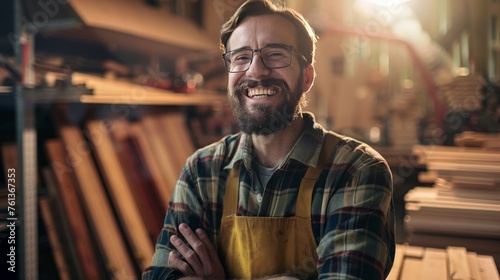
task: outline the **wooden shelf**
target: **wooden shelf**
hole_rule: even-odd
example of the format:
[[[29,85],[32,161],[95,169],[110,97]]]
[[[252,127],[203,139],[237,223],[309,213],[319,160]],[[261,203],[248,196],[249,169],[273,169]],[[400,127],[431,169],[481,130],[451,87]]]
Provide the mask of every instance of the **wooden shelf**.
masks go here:
[[[154,105],[172,105],[179,106],[212,105],[228,101],[226,95],[201,92],[198,93],[189,94],[177,93],[153,94],[149,94],[142,96],[128,94],[120,95],[82,95],[80,98],[81,103],[105,104]]]
[[[126,80],[107,79],[102,77],[80,73],[72,73],[71,78],[71,83],[76,85],[62,88],[56,87],[56,81],[62,79],[66,79],[66,76],[56,73],[50,72],[45,74],[47,85],[50,87],[39,89],[23,89],[23,96],[29,101],[33,101],[39,103],[70,102],[94,104],[116,104],[139,105],[161,105],[184,106],[217,105],[227,101],[226,95],[214,91],[201,89],[191,93],[180,93],[169,91],[132,83]]]
[[[142,95],[125,93],[126,94],[105,94],[93,95],[91,90],[85,88],[73,87],[75,88],[59,89],[48,88],[46,89],[23,89],[23,96],[26,101],[37,103],[59,103],[64,102],[75,103],[98,104],[116,104],[139,105],[161,105],[184,106],[191,106],[214,105],[221,104],[227,101],[227,97],[223,94],[216,93],[211,91],[201,91],[189,94],[181,93],[173,93],[167,92],[163,94],[159,94],[155,93],[151,94],[146,93]],[[13,95],[12,93],[6,93],[1,96]]]
[[[165,9],[153,7],[141,0],[130,0],[126,1],[114,0],[101,1],[97,0],[67,0],[64,5],[56,5],[58,11],[49,17],[46,23],[36,26],[39,32],[44,34],[48,38],[62,38],[79,41],[96,43],[101,44],[114,51],[134,51],[155,56],[175,58],[181,56],[205,54],[209,56],[220,53],[218,42],[209,36],[207,32],[198,26],[195,22],[176,15]],[[25,17],[29,19],[36,19],[41,7],[36,2],[24,0]]]

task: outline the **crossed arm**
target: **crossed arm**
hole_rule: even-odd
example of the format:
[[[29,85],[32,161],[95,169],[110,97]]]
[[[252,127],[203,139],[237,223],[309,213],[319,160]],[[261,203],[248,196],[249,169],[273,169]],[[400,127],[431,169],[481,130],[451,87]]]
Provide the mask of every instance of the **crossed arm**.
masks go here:
[[[171,236],[170,241],[175,247],[179,253],[173,251],[169,253],[169,257],[168,261],[170,265],[178,270],[186,276],[180,279],[225,279],[224,269],[219,259],[215,248],[206,234],[202,229],[197,229],[193,231],[187,224],[184,223],[179,226],[179,232],[183,235],[190,246],[188,246],[176,235]],[[264,279],[298,279],[293,277],[283,276],[278,276],[274,277],[267,277]]]

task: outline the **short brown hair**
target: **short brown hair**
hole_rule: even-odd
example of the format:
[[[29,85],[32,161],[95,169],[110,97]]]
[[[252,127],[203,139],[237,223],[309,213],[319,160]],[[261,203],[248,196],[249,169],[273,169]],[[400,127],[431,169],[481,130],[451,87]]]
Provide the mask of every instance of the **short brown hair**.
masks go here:
[[[312,28],[304,17],[293,9],[282,7],[278,7],[269,0],[249,0],[240,6],[230,19],[222,26],[221,31],[220,44],[221,48],[225,53],[227,50],[227,44],[230,37],[238,25],[246,18],[251,16],[268,15],[268,14],[281,16],[291,22],[295,27],[297,36],[296,36],[298,52],[304,55],[309,64],[313,64],[317,39],[317,36]]]

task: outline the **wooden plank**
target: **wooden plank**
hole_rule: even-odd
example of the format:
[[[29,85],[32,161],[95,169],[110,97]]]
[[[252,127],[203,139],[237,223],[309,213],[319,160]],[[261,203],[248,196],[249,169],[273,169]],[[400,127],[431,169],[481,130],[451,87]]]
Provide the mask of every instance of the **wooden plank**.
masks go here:
[[[106,195],[103,185],[99,177],[98,172],[90,154],[91,149],[88,145],[83,136],[82,132],[78,126],[68,123],[63,113],[56,109],[58,114],[55,117],[60,135],[64,143],[71,162],[71,167],[74,171],[78,182],[79,191],[82,195],[86,210],[89,216],[101,248],[106,267],[111,279],[137,279],[137,273],[132,263],[123,238],[109,202]]]
[[[404,260],[404,263],[402,269],[401,274],[399,279],[406,280],[420,280],[422,275],[422,268],[423,262],[422,258],[412,257],[406,256]]]
[[[57,199],[61,202],[65,218],[64,222],[68,225],[69,234],[74,238],[71,240],[78,240],[78,242],[74,242],[75,249],[79,258],[79,265],[82,269],[82,279],[103,279],[99,269],[98,257],[93,244],[91,234],[87,224],[85,215],[76,184],[73,172],[66,164],[66,153],[62,141],[58,139],[51,139],[46,141],[45,147],[47,152],[48,160],[50,161],[51,167],[55,175],[54,178],[57,182],[54,185],[55,189],[54,192],[57,192]]]
[[[483,280],[500,280],[500,278],[497,267],[496,266],[493,257],[489,256],[478,255],[478,259],[480,270],[482,274]]]
[[[179,131],[178,127],[175,122],[172,122],[171,113],[165,113],[156,115],[155,119],[156,123],[156,130],[159,134],[163,141],[165,146],[169,149],[168,154],[170,158],[170,167],[175,175],[176,179],[177,179],[181,171],[186,159],[182,159],[184,153],[183,149],[186,147],[181,142],[179,135],[180,129]]]
[[[179,174],[177,171],[177,169],[172,167],[172,163],[175,159],[172,155],[172,151],[173,147],[167,146],[158,130],[157,119],[156,121],[155,116],[149,115],[144,115],[141,119],[141,123],[146,134],[151,147],[155,153],[155,157],[159,165],[162,169],[162,173],[167,184],[169,186],[173,189],[176,183]]]
[[[48,192],[47,198],[48,198],[51,204],[51,208],[59,235],[59,242],[65,245],[64,246],[65,258],[68,264],[68,269],[70,270],[72,279],[85,280],[84,274],[81,266],[80,265],[79,257],[77,251],[74,240],[78,240],[72,236],[67,220],[66,212],[62,204],[62,200],[58,193],[57,186],[56,188],[57,183],[54,175],[50,167],[46,167],[42,167],[41,174]]]
[[[60,241],[61,237],[58,232],[56,228],[56,224],[55,219],[52,214],[52,210],[50,208],[51,203],[48,198],[42,196],[39,200],[39,204],[40,210],[45,226],[56,265],[60,279],[63,280],[68,280],[72,279],[71,276],[64,252],[63,251],[63,246]]]
[[[483,279],[481,273],[478,261],[477,254],[478,253],[472,252],[468,252],[467,255],[470,269],[471,273],[471,279],[474,280],[481,280]]]
[[[111,131],[120,151],[118,154],[122,159],[122,163],[126,163],[125,169],[132,171],[130,175],[132,189],[134,192],[139,191],[147,195],[148,204],[144,205],[139,203],[140,207],[149,206],[156,214],[161,212],[161,217],[153,223],[160,222],[161,228],[163,225],[162,221],[166,210],[168,206],[168,200],[171,194],[167,189],[160,190],[156,183],[152,170],[156,170],[156,177],[162,179],[161,172],[154,159],[154,154],[144,134],[139,135],[142,130],[141,126],[137,123],[133,124],[126,120],[115,120]],[[155,241],[159,232],[158,230],[155,234]],[[153,163],[151,168],[149,164],[152,160]],[[162,194],[166,195],[167,199],[163,198]],[[140,137],[143,141],[138,140]],[[149,159],[145,154],[149,155]]]
[[[151,175],[158,193],[163,202],[164,208],[167,209],[168,205],[174,186],[172,185],[168,185],[166,180],[162,175],[162,170],[158,164],[155,158],[155,153],[148,141],[147,137],[143,128],[140,123],[131,123],[129,127],[130,137],[134,137],[140,147],[140,150],[145,160],[145,164],[146,164]]]
[[[500,134],[496,133],[495,134],[489,133],[481,133],[468,131],[460,134],[455,135],[454,139],[456,144],[459,146],[470,146],[474,147],[493,148],[498,148],[500,144]]]
[[[166,124],[166,128],[171,131],[170,135],[174,141],[174,146],[179,148],[175,150],[179,153],[178,158],[178,163],[180,168],[182,168],[186,161],[188,157],[192,155],[195,149],[191,137],[184,119],[184,116],[182,112],[172,112],[165,116]]]
[[[448,246],[446,250],[448,255],[449,275],[451,280],[468,280],[472,278],[471,274],[468,261],[467,250],[463,247]]]
[[[424,164],[431,162],[444,162],[457,163],[455,162],[470,163],[476,162],[499,163],[500,161],[500,151],[491,151],[480,148],[443,146],[429,146],[415,145],[412,150],[412,154],[417,155],[419,163]]]
[[[422,275],[421,280],[427,280],[431,275],[433,279],[448,279],[447,262],[447,255],[445,250],[430,248],[426,248],[423,259]]]
[[[149,234],[150,239],[152,244],[156,240],[163,226],[163,222],[166,211],[156,191],[149,178],[149,175],[144,167],[143,162],[138,152],[135,150],[131,139],[129,137],[116,141],[120,148],[120,152],[118,155],[120,158],[124,169],[127,170],[126,176],[129,181],[130,189],[136,203],[145,225],[146,230]]]
[[[406,253],[406,248],[407,250],[408,245],[402,245],[396,244],[396,252],[395,257],[391,271],[386,279],[389,280],[396,280],[400,279],[401,272],[405,257]]]
[[[425,248],[417,246],[407,246],[405,254],[406,257],[422,259],[424,255],[425,252]]]
[[[450,234],[438,234],[412,233],[408,236],[410,243],[415,245],[422,246],[440,248],[445,248],[445,246],[450,245],[461,247],[466,247],[470,251],[479,252],[483,255],[491,255],[495,257],[495,259],[500,258],[500,253],[498,249],[500,246],[500,239],[491,239],[476,237],[460,237],[454,236]]]
[[[119,220],[123,227],[126,236],[129,243],[132,248],[135,260],[141,270],[143,270],[149,266],[154,252],[152,243],[148,237],[144,220],[141,218],[139,209],[132,193],[131,188],[126,178],[126,173],[115,151],[115,148],[109,131],[103,121],[99,120],[91,120],[86,122],[86,128],[89,133],[98,162],[104,178],[106,180],[109,193],[116,210]]]
[[[161,105],[159,104],[184,106],[187,105],[212,105],[227,102],[227,97],[223,94],[214,91],[206,90],[200,91],[190,94],[181,94],[152,87],[138,85],[125,80],[110,79],[97,76],[74,72],[72,75],[72,80],[73,84],[85,84],[86,87],[93,90],[92,95],[86,95],[76,96],[76,100],[82,103],[99,104],[126,104]],[[63,78],[66,76],[52,72],[46,72],[46,78],[48,85],[54,85],[57,79]],[[41,98],[37,93],[32,96],[37,100]]]
[[[406,201],[415,201],[420,202],[431,203],[435,202],[448,205],[459,205],[476,206],[482,208],[481,206],[484,205],[484,208],[496,209],[500,210],[496,202],[488,199],[483,199],[464,197],[453,197],[445,196],[441,195],[439,188],[435,187],[431,188],[427,187],[421,187],[417,186],[412,189],[405,197]],[[481,190],[476,190],[477,193]],[[496,193],[492,191],[488,192]]]

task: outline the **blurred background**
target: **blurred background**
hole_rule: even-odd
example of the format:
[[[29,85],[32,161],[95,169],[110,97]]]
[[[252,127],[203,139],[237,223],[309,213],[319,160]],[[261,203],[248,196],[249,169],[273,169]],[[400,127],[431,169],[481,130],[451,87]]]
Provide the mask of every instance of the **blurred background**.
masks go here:
[[[226,101],[226,72],[220,57],[219,38],[220,27],[244,1],[240,0],[3,0],[0,4],[0,141],[2,154],[0,196],[1,202],[0,261],[3,265],[9,261],[8,237],[15,233],[17,272],[8,275],[20,279],[135,279],[148,263],[161,221],[175,180],[187,157],[195,150],[238,130]],[[307,108],[325,128],[359,139],[375,147],[388,161],[393,172],[397,222],[396,243],[443,248],[457,245],[475,253],[494,256],[498,266],[500,254],[500,168],[500,88],[498,83],[500,62],[500,0],[273,0],[276,5],[296,9],[307,18],[319,37],[316,54],[316,82],[308,94],[309,104]],[[117,241],[130,260],[120,259],[107,244],[106,237]],[[76,232],[84,232],[87,246],[75,246]],[[18,217],[16,229],[8,228],[8,217]],[[15,184],[9,185],[9,169],[15,169]],[[10,200],[16,211],[10,215]],[[88,262],[89,255],[96,259],[96,263]],[[140,243],[145,235],[149,243]],[[130,269],[117,269],[130,264]]]

